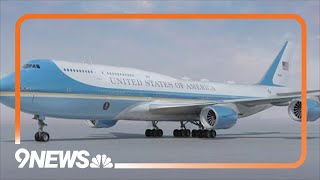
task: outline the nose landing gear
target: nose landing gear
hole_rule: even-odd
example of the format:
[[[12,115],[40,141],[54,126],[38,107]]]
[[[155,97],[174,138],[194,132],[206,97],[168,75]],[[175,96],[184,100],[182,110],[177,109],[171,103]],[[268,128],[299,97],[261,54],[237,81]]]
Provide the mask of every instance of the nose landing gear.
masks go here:
[[[50,137],[49,133],[43,131],[43,128],[48,125],[45,123],[44,122],[44,118],[41,118],[40,120],[40,116],[36,115],[35,115],[33,119],[37,120],[38,122],[38,127],[39,125],[38,132],[36,132],[34,137],[36,141],[44,142],[48,142],[50,138]]]

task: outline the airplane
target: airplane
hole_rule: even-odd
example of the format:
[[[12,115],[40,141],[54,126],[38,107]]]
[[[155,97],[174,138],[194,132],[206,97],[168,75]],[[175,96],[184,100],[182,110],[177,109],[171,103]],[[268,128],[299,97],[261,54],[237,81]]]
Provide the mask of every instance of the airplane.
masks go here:
[[[114,126],[119,120],[148,121],[152,123],[152,129],[146,129],[145,137],[161,137],[163,133],[162,129],[158,127],[158,122],[175,122],[180,123],[180,128],[173,131],[173,137],[216,138],[216,129],[227,129],[236,124],[237,120],[257,113],[274,106],[288,106],[288,113],[291,119],[301,122],[301,92],[293,92],[287,85],[289,74],[289,62],[291,56],[290,44],[287,40],[264,75],[258,83],[250,85],[231,83],[215,83],[208,80],[194,81],[187,78],[179,79],[158,73],[125,67],[119,67],[62,61],[58,61],[50,59],[34,59],[27,62],[21,69],[21,111],[34,115],[33,119],[38,120],[38,130],[35,134],[35,141],[46,142],[50,139],[49,133],[44,131],[46,117],[80,120],[85,120],[88,125],[93,128],[108,128]],[[15,73],[12,73],[1,79],[0,84],[1,96],[0,100],[4,105],[14,108]],[[320,116],[320,90],[308,91],[307,106],[307,121],[316,121]],[[191,130],[186,128],[187,123],[193,124],[199,128]]]

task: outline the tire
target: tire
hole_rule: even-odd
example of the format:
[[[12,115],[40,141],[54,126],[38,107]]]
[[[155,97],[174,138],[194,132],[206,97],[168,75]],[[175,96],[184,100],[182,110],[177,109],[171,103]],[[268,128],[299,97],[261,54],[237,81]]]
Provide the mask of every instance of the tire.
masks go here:
[[[208,130],[200,130],[200,134],[199,132],[200,136],[198,137],[202,138],[206,138],[207,136],[207,132],[206,131]]]
[[[215,130],[211,130],[210,132],[211,138],[215,138],[216,136],[216,131]]]
[[[151,135],[151,130],[149,129],[148,128],[145,132],[145,136],[148,137],[152,136]]]
[[[178,137],[178,131],[180,130],[176,129],[173,131],[173,133],[174,137]]]
[[[158,137],[162,137],[163,135],[163,130],[162,129],[158,129]]]
[[[152,129],[151,132],[151,136],[154,137],[158,137],[158,130],[154,129]]]
[[[205,137],[207,138],[211,138],[212,132],[211,134],[211,130],[205,130]]]
[[[189,129],[184,130],[186,131],[186,137],[190,137],[190,136],[191,133]]]
[[[196,131],[198,130],[193,129],[191,134],[193,138],[194,137],[198,137],[196,135]]]
[[[34,137],[36,141],[40,141],[40,133],[38,132],[36,132]]]
[[[40,140],[44,142],[48,142],[50,138],[50,135],[46,132],[42,132],[40,135]]]
[[[201,136],[201,130],[195,130],[195,137],[200,138]]]
[[[181,133],[181,137],[187,137],[187,131],[184,129],[180,129]]]

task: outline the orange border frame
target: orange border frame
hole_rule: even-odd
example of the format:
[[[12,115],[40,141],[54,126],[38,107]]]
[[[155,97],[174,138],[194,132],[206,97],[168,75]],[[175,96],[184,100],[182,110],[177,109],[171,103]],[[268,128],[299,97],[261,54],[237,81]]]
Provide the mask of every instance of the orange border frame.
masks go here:
[[[301,67],[302,73],[301,93],[302,99],[302,110],[301,133],[301,153],[299,158],[297,161],[290,163],[115,163],[115,168],[122,169],[135,168],[169,168],[190,169],[213,168],[296,168],[303,164],[306,158],[307,152],[307,138],[306,103],[306,71],[307,67],[306,62],[306,38],[307,34],[305,21],[301,16],[294,14],[25,14],[17,20],[15,28],[15,74],[16,72],[15,81],[15,144],[20,144],[20,34],[22,25],[26,20],[37,19],[239,19],[274,19],[281,20],[288,19],[297,21],[301,27],[301,35],[302,49],[301,47],[302,63]]]

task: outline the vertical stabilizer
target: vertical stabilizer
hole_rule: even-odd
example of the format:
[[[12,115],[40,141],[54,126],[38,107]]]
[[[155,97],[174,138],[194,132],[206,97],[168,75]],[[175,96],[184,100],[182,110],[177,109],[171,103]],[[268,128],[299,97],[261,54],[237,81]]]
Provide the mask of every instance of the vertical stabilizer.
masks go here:
[[[287,41],[286,41],[282,48],[265,74],[258,84],[260,85],[273,86],[287,86],[289,75],[290,64],[289,64],[292,57],[292,48],[291,44]]]

